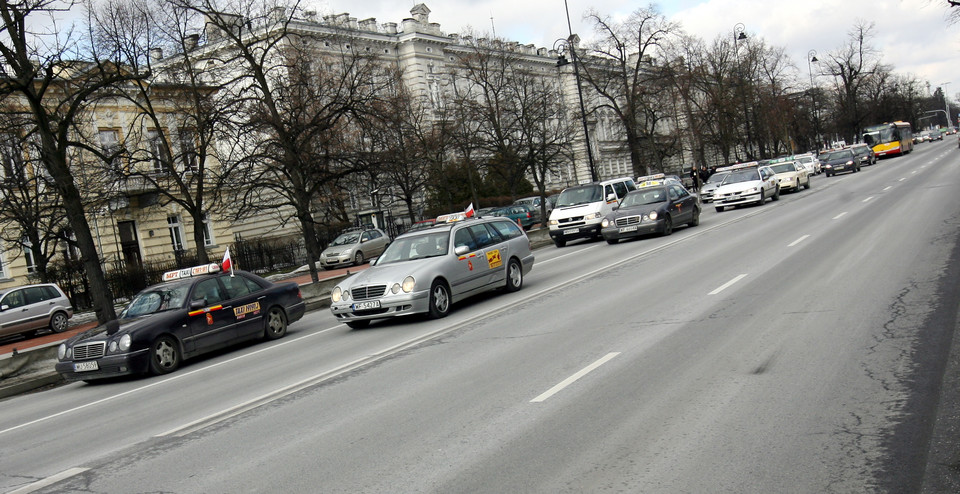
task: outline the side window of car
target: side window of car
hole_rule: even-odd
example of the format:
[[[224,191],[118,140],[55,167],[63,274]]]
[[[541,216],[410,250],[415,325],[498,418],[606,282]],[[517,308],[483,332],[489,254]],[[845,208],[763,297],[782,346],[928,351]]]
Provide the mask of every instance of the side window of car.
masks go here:
[[[57,289],[52,286],[46,285],[42,287],[44,294],[44,300],[50,300],[58,298],[61,296]]]
[[[11,308],[16,308],[21,307],[25,304],[25,300],[23,290],[15,290],[8,293],[6,297],[4,297],[1,303]]]
[[[626,186],[624,182],[617,182],[613,184],[614,188],[618,197],[622,199],[628,191]]]
[[[244,281],[245,279],[242,277],[224,275],[219,276],[221,282],[226,289],[228,298],[231,299],[236,298],[250,294],[251,292],[248,286]]]
[[[370,232],[365,232],[361,235],[360,242],[365,242],[369,240],[370,240],[371,236]]]
[[[468,228],[471,232],[476,240],[478,250],[489,246],[495,243],[485,225],[480,224],[478,225],[472,225]]]
[[[606,185],[604,189],[604,201],[610,194],[614,194],[614,190],[612,186],[610,185]]]
[[[24,289],[25,295],[25,301],[27,305],[36,304],[41,302],[45,300],[44,296],[44,292],[41,287],[31,287]]]
[[[522,235],[520,228],[512,222],[506,221],[496,221],[489,224],[493,229],[497,230],[504,239],[511,239]]]
[[[476,241],[470,231],[466,227],[461,229],[457,230],[454,236],[455,248],[459,247],[464,246],[468,247],[470,251],[477,250],[478,246]]]
[[[482,225],[486,228],[487,232],[491,239],[492,243],[499,243],[505,241],[506,237],[502,236],[498,230],[494,228],[491,223],[486,223]]]
[[[676,201],[680,198],[680,194],[676,186],[671,186],[669,189],[669,196],[672,201]]]
[[[205,299],[207,304],[213,304],[225,300],[221,292],[218,280],[215,277],[198,282],[195,288],[191,300],[196,301]]]
[[[247,286],[251,293],[259,291],[265,288],[255,281],[241,276],[239,278],[243,279],[244,282]]]

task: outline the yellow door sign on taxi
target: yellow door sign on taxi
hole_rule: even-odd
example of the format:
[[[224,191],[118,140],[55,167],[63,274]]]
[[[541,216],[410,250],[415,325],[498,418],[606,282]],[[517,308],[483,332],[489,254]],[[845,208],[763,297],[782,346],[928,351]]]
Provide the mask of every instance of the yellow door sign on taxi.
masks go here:
[[[238,319],[243,319],[248,314],[258,315],[261,309],[259,302],[255,302],[234,308],[235,317]]]
[[[492,269],[502,266],[502,261],[500,252],[499,248],[491,251],[486,252],[486,256],[488,261],[489,267]]]

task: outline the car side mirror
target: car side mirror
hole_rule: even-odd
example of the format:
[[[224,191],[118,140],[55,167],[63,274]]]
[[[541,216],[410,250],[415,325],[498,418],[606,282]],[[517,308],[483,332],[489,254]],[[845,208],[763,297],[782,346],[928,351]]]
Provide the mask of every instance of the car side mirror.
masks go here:
[[[364,238],[360,240],[360,243],[365,243],[370,239]]]
[[[1,312],[5,311],[9,309],[9,306],[7,305],[4,305],[0,306],[0,312]]]
[[[470,250],[468,246],[460,245],[462,246],[459,246],[455,247],[454,253],[459,256],[462,255],[466,254],[470,252]]]
[[[616,195],[612,193],[607,195],[607,202],[615,201],[616,199]]]
[[[206,307],[206,300],[205,298],[202,300],[195,300],[191,301],[190,306],[191,309],[198,309]]]
[[[612,206],[612,210],[615,211],[619,209],[619,204],[615,204]]]

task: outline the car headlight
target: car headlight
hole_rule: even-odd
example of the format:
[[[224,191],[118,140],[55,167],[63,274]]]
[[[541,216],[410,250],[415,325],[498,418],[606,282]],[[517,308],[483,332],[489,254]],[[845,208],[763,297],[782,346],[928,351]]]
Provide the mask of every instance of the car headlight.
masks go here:
[[[338,285],[337,287],[335,287],[331,293],[331,300],[335,303],[340,302],[341,299],[342,291]]]
[[[351,292],[348,290],[343,290],[341,293],[341,300],[345,302],[350,300],[351,296]]]
[[[132,340],[129,334],[125,334],[120,338],[119,343],[119,349],[122,351],[127,351],[131,348]]]
[[[584,216],[584,220],[591,220],[600,218],[600,213],[596,212],[594,213],[588,214]]]
[[[57,355],[59,360],[63,360],[65,358],[67,350],[67,346],[64,344],[62,344],[58,346]]]
[[[608,227],[610,224],[610,223],[609,219],[605,218],[604,218],[601,223],[601,227],[604,228]]]
[[[648,216],[650,220],[655,220],[658,218],[658,214],[657,211],[653,211],[649,213]]]
[[[846,163],[848,165],[852,165],[855,163],[851,160]]]
[[[118,342],[116,340],[110,341],[108,346],[108,350],[111,354],[112,353],[116,352],[118,348]]]
[[[552,219],[548,221],[548,225],[551,226],[556,226],[559,224],[557,220],[554,220]]]
[[[390,290],[392,294],[398,294],[401,289],[401,287],[399,283],[395,283],[391,288],[391,290]]]
[[[404,292],[404,293],[408,293],[412,292],[415,286],[415,280],[413,276],[409,276],[404,279],[402,283],[401,288]]]

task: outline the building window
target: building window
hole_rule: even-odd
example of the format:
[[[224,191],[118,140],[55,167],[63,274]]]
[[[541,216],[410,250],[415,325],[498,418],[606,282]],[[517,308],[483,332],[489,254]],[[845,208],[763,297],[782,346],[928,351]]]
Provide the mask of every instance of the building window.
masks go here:
[[[196,134],[193,130],[186,129],[179,131],[179,142],[181,154],[179,171],[196,171],[198,167],[198,156],[196,146]]]
[[[0,247],[0,279],[9,279],[9,275],[7,271],[6,264],[7,266],[6,260],[6,256],[4,250]]]
[[[23,162],[23,155],[18,143],[17,137],[11,133],[0,134],[0,179],[17,176],[17,171],[22,170]]]
[[[203,222],[202,224],[204,239],[205,246],[212,246],[216,245],[215,238],[213,234],[213,228],[208,214],[205,213],[203,216]]]
[[[159,131],[155,129],[147,130],[147,138],[151,157],[153,173],[163,173],[169,170],[167,165],[170,161],[170,156],[167,148],[162,141],[163,137]]]
[[[181,251],[185,250],[185,244],[182,225],[178,215],[170,215],[168,218],[168,228],[170,233],[172,248],[173,246],[174,251]]]
[[[99,130],[99,136],[100,146],[102,151],[106,156],[111,158],[110,165],[119,166],[119,151],[120,147],[119,136],[119,131],[115,130]]]
[[[25,238],[22,239],[21,244],[26,265],[28,273],[36,273],[36,265],[35,260],[32,249],[33,246],[29,239]]]

